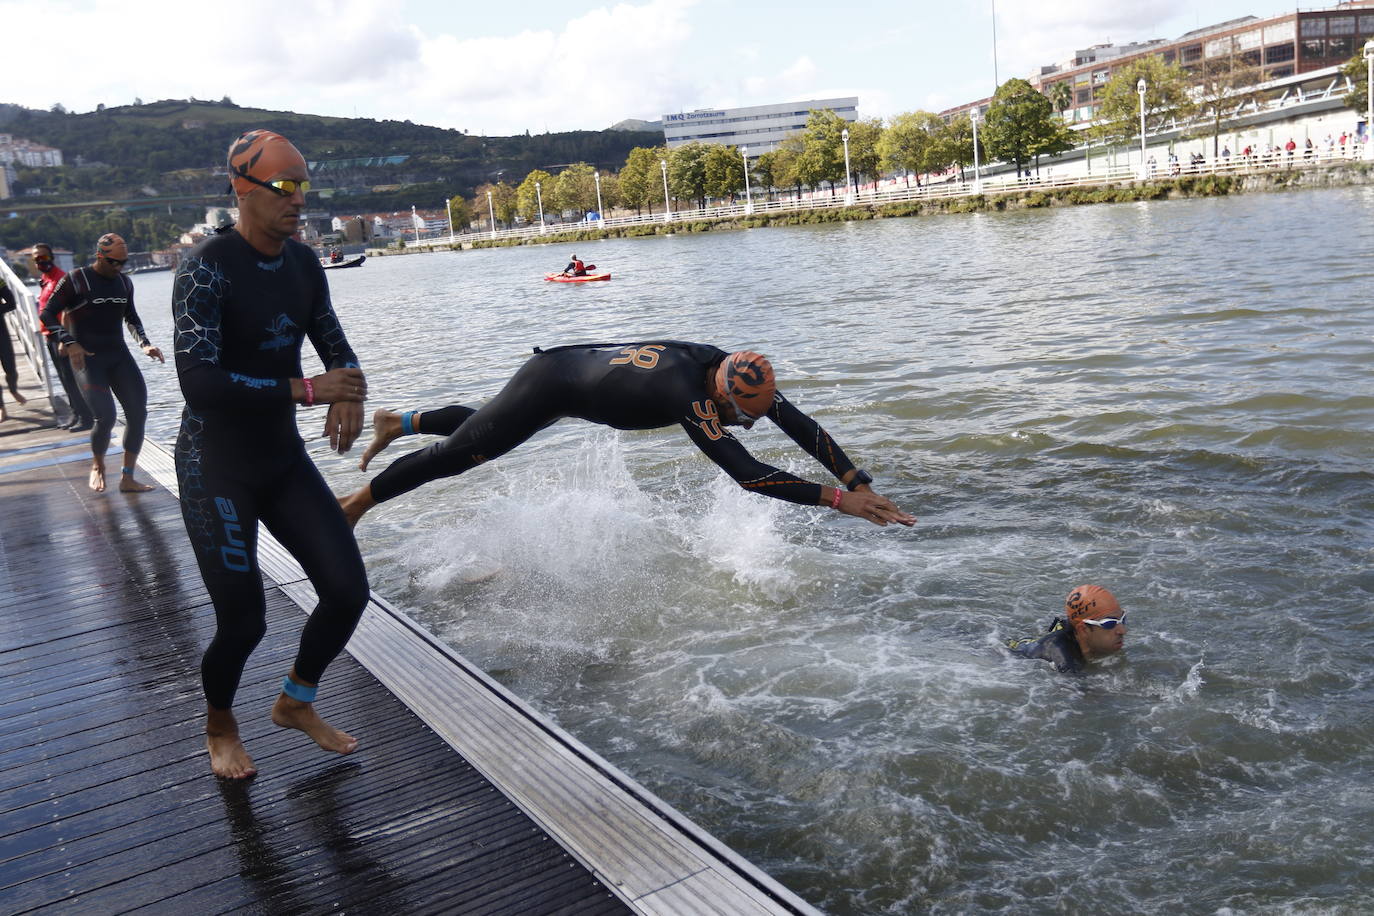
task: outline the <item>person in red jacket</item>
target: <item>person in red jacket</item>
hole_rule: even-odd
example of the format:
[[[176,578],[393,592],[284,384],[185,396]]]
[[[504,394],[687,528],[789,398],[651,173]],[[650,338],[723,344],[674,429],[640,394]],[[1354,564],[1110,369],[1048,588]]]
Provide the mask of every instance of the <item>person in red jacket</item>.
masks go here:
[[[61,342],[45,327],[43,332],[50,355],[73,415],[60,427],[74,431],[90,430],[94,424],[93,415],[83,396],[68,357],[61,351]],[[55,264],[51,247],[45,243],[36,243],[33,247],[33,262],[40,275],[40,291],[37,303],[40,313],[58,285],[67,274]]]

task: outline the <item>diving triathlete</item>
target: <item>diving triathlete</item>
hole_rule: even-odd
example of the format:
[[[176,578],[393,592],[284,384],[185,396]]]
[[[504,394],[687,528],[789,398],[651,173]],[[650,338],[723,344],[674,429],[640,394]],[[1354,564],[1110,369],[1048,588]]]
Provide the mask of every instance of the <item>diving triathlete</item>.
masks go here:
[[[587,271],[584,262],[579,259],[574,253],[569,264],[562,270],[562,275],[567,276],[587,276]]]
[[[1065,600],[1065,617],[1055,618],[1042,636],[1009,641],[1007,645],[1012,652],[1023,657],[1049,661],[1061,672],[1081,674],[1088,663],[1122,651],[1127,630],[1125,620],[1126,614],[1110,591],[1100,586],[1085,584],[1074,589]]]
[[[133,282],[120,271],[129,258],[124,238],[109,232],[98,239],[93,263],[63,276],[39,314],[46,333],[58,341],[60,351],[69,361],[94,420],[90,441],[93,458],[88,483],[91,490],[102,493],[106,488],[105,459],[115,420],[115,398],[119,401],[126,421],[119,492],[144,492],[154,488],[135,480],[134,472],[143,441],[147,414],[147,388],[142,374],[122,337],[121,324],[126,326],[144,354],[165,363],[161,350],[150,343],[135,307]]]
[[[186,403],[175,455],[183,515],[216,615],[216,632],[201,662],[202,680],[207,702],[207,740],[213,773],[225,778],[246,778],[256,773],[231,708],[247,660],[266,630],[264,589],[257,559],[258,524],[263,523],[301,565],[317,593],[318,603],[304,626],[297,656],[271,711],[274,724],[303,731],[326,750],[348,755],[357,747],[355,738],[325,723],[312,706],[322,674],[350,638],[370,595],[366,572],[349,524],[306,451],[296,426],[296,405],[330,404],[323,431],[335,451],[347,452],[361,429],[366,382],[334,312],[322,264],[310,248],[294,239],[309,186],[306,160],[287,139],[266,130],[243,133],[229,148],[228,165],[240,212],[238,227],[202,241],[182,262],[173,285],[176,367]],[[328,371],[312,378],[303,377],[300,352],[307,335]]]
[[[706,344],[665,341],[628,344],[588,344],[538,350],[492,400],[477,410],[459,405],[426,412],[378,410],[374,415],[374,437],[359,465],[364,471],[372,458],[400,435],[423,433],[446,436],[445,440],[398,459],[370,483],[340,501],[353,524],[370,508],[436,479],[460,474],[476,465],[501,456],[560,418],[573,417],[619,429],[651,429],[680,424],[696,446],[747,490],[798,504],[827,506],[881,526],[894,522],[911,527],[917,520],[871,489],[872,476],[855,466],[825,430],[777,391],[772,366],[762,355],[748,351],[730,353]],[[725,427],[733,425],[749,428],[766,415],[849,489],[812,483],[756,460]]]

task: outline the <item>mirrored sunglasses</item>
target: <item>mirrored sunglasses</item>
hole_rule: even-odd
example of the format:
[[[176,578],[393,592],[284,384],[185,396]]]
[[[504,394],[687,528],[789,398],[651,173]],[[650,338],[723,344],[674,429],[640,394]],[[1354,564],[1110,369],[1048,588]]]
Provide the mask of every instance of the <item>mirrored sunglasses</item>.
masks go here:
[[[1119,625],[1124,625],[1126,616],[1125,611],[1119,617],[1113,618],[1085,619],[1082,622],[1087,625],[1097,627],[1109,631],[1116,628]]]
[[[289,197],[299,191],[303,194],[310,190],[311,184],[309,180],[284,179],[274,179],[266,182],[244,172],[237,172],[236,175],[256,185],[266,188],[283,197]]]

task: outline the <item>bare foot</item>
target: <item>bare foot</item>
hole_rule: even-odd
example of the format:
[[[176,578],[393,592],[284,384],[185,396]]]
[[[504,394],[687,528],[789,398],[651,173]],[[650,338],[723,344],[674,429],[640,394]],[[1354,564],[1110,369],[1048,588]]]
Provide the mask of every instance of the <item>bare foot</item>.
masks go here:
[[[103,466],[93,465],[90,472],[89,479],[89,488],[96,492],[102,492],[106,489],[105,472]]]
[[[273,722],[280,727],[297,729],[308,735],[323,749],[341,754],[351,754],[356,748],[359,741],[346,733],[330,726],[321,719],[311,703],[301,702],[280,693],[273,707],[271,717]]]
[[[207,718],[207,745],[211,759],[212,770],[216,776],[227,779],[246,779],[256,775],[257,771],[240,738],[236,721],[230,711],[210,708]]]
[[[129,493],[134,492],[146,492],[154,490],[154,486],[142,483],[134,479],[132,475],[126,474],[122,474],[118,489],[121,492]]]
[[[11,387],[10,392],[17,403],[21,406],[27,404],[27,399],[17,390]]]
[[[365,471],[372,458],[382,451],[392,442],[403,434],[401,417],[399,413],[383,409],[379,409],[374,412],[373,419],[373,438],[361,457],[358,468]]]
[[[9,419],[9,416],[3,405],[0,405],[0,422],[4,421]]]

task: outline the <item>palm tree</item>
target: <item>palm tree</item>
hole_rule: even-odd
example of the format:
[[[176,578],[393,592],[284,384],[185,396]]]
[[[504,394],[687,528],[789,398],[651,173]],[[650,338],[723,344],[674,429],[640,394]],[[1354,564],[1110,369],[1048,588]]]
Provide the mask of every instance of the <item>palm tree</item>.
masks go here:
[[[1065,111],[1073,105],[1073,90],[1068,80],[1062,80],[1051,85],[1047,94],[1056,111],[1062,116]]]

